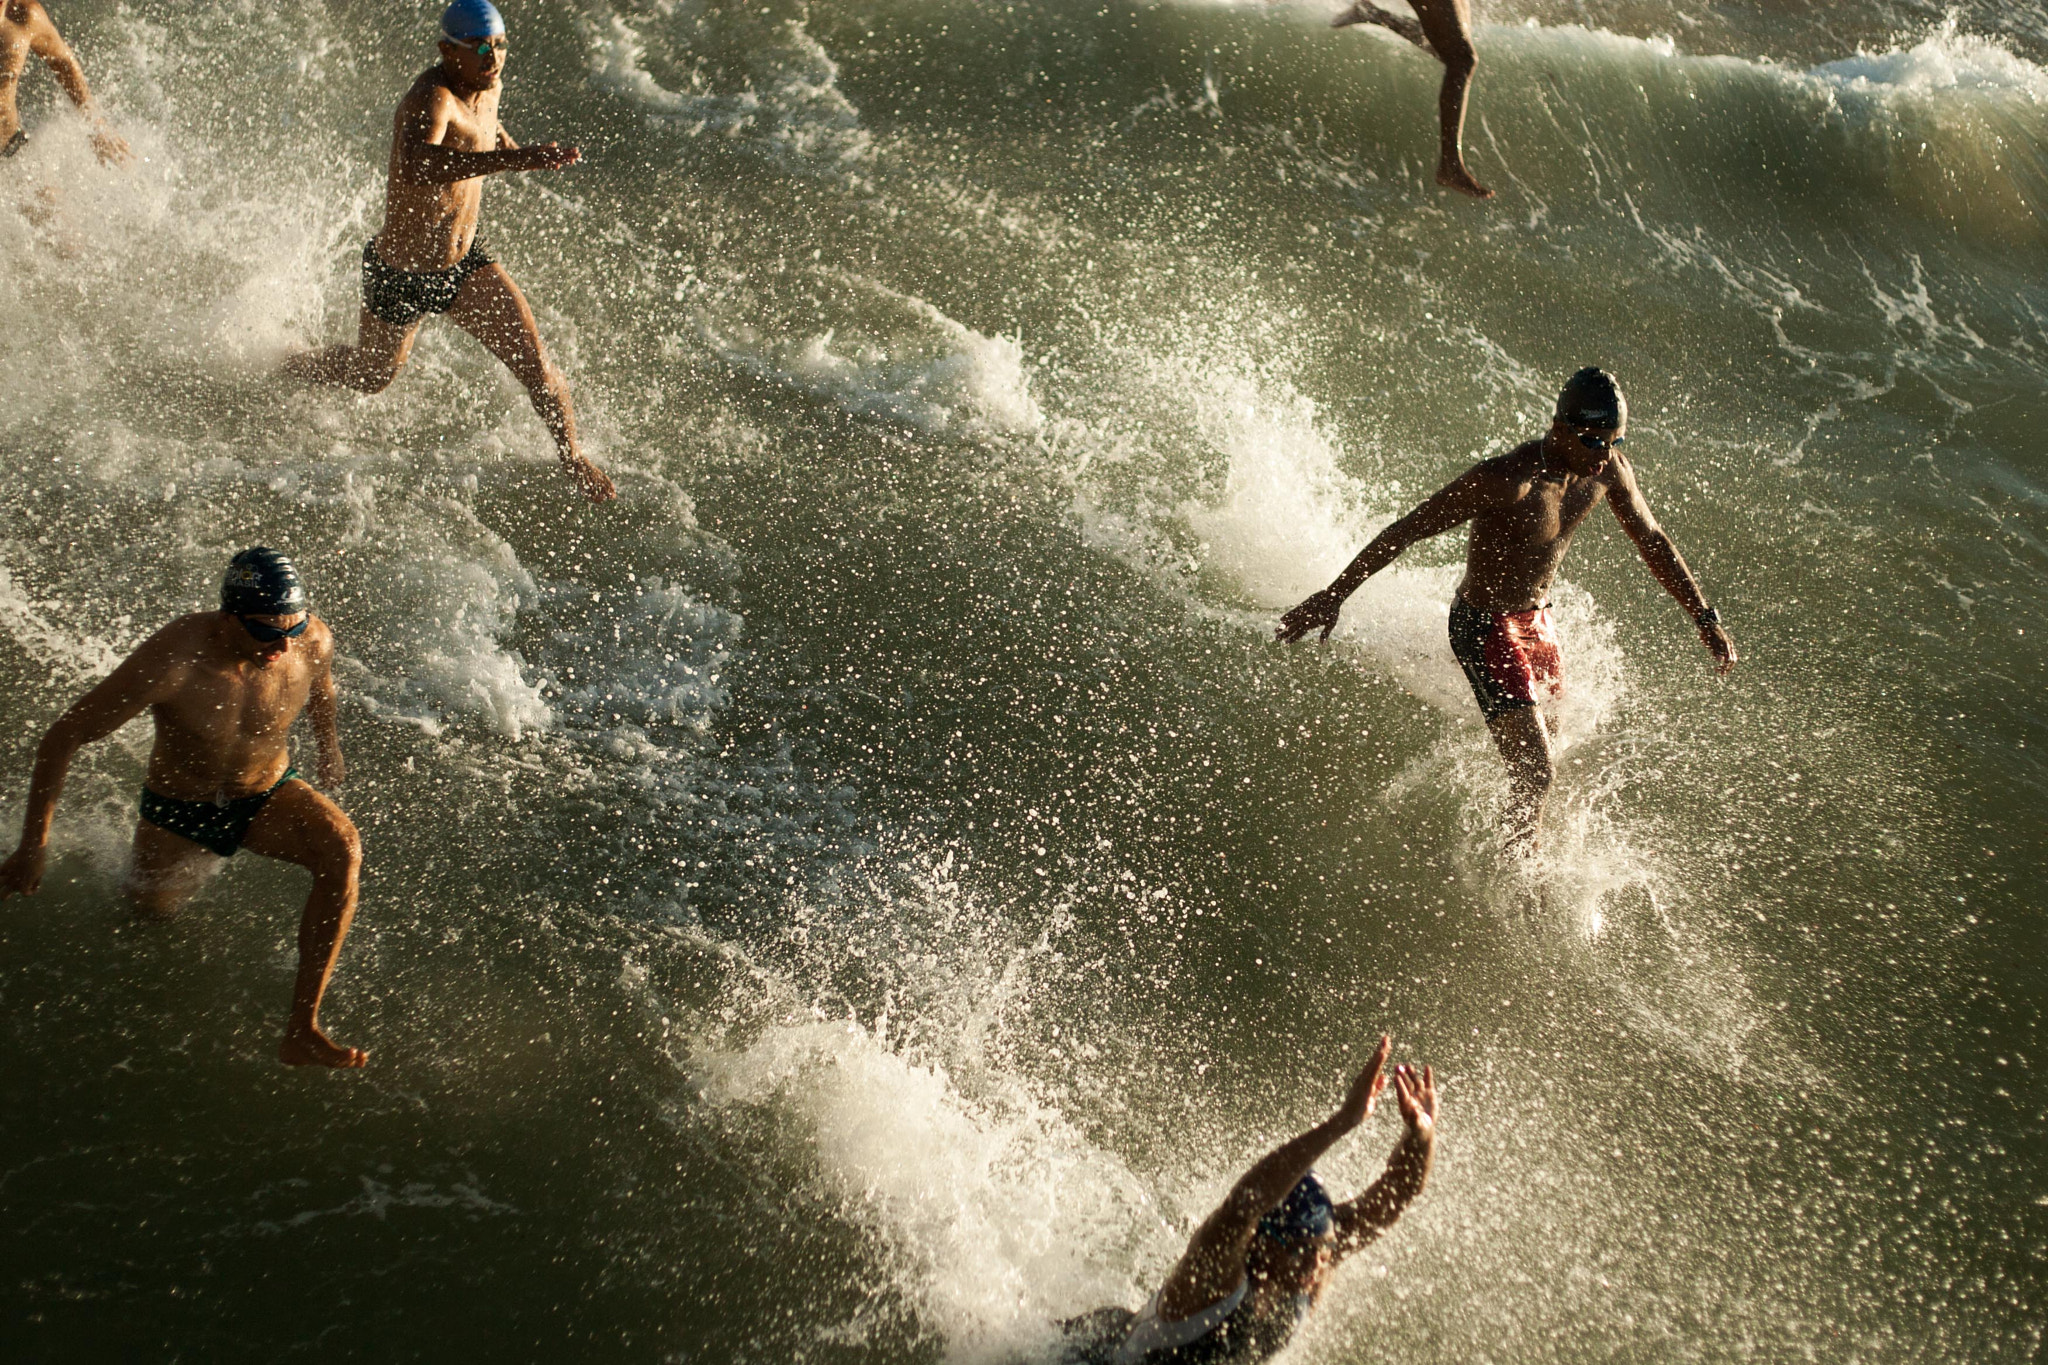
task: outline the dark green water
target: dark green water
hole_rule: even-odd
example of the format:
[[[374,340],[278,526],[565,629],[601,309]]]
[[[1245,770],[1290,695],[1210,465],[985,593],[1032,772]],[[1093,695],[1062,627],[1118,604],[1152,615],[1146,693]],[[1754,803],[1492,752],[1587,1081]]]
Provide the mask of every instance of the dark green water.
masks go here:
[[[1321,1115],[1382,1027],[1444,1078],[1437,1180],[1396,1233],[1348,1266],[1290,1360],[2028,1360],[2039,1349],[2048,1229],[2040,1055],[2044,793],[2044,111],[2048,31],[2037,6],[1973,7],[1569,4],[1482,7],[1471,160],[1500,200],[1454,204],[1427,186],[1436,67],[1383,34],[1328,33],[1319,9],[1242,5],[537,3],[516,8],[505,117],[517,138],[581,142],[588,164],[486,189],[492,243],[530,295],[620,503],[574,507],[517,387],[452,326],[430,323],[406,375],[376,400],[292,391],[264,377],[283,351],[353,327],[356,253],[379,222],[389,106],[427,59],[428,9],[387,3],[78,4],[57,13],[141,158],[124,176],[96,170],[76,123],[52,116],[8,176],[64,184],[61,219],[39,229],[1,200],[0,677],[11,722],[0,787],[18,804],[41,727],[164,617],[203,606],[231,550],[261,540],[295,553],[342,645],[348,807],[369,847],[362,907],[324,1016],[374,1058],[360,1076],[287,1074],[273,1063],[303,875],[238,858],[174,926],[130,924],[117,890],[148,735],[136,728],[80,760],[43,894],[0,910],[0,1347],[10,1359],[999,1361],[1031,1356],[1058,1317],[1152,1291],[1196,1219],[1261,1147]],[[1474,459],[1538,431],[1560,378],[1588,362],[1622,376],[1642,482],[1747,655],[1723,680],[1612,525],[1583,533],[1558,596],[1571,688],[1550,845],[1535,869],[1504,871],[1493,853],[1502,780],[1443,637],[1461,543],[1429,545],[1356,597],[1330,648],[1274,648],[1270,623],[1389,518]],[[1392,1118],[1326,1163],[1341,1192],[1378,1172]]]

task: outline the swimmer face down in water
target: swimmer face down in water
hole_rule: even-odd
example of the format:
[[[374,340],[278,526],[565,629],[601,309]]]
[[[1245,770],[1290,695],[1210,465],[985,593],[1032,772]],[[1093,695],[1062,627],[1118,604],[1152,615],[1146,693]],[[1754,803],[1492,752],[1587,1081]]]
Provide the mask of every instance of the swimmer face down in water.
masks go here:
[[[343,386],[374,394],[387,388],[410,357],[419,325],[428,313],[443,313],[478,340],[517,377],[556,443],[560,463],[588,499],[600,503],[615,496],[614,484],[581,452],[568,385],[547,354],[525,295],[480,240],[478,233],[483,177],[499,173],[562,169],[581,160],[579,148],[550,143],[521,146],[501,127],[498,112],[509,39],[503,19],[488,0],[457,0],[443,14],[439,63],[419,76],[398,105],[388,166],[385,222],[362,252],[363,299],[357,343],[296,355],[285,362],[286,373],[308,382]]]
[[[1317,631],[1327,641],[1344,602],[1368,577],[1389,565],[1408,547],[1470,521],[1466,568],[1450,613],[1451,642],[1510,776],[1510,797],[1506,820],[1510,847],[1533,850],[1554,771],[1549,734],[1538,705],[1561,689],[1562,666],[1548,611],[1548,592],[1578,527],[1605,500],[1654,577],[1682,606],[1723,674],[1739,659],[1733,642],[1672,541],[1651,512],[1624,453],[1627,404],[1611,375],[1590,366],[1571,377],[1559,397],[1548,434],[1477,464],[1376,536],[1331,584],[1284,614],[1275,636],[1285,644]]]

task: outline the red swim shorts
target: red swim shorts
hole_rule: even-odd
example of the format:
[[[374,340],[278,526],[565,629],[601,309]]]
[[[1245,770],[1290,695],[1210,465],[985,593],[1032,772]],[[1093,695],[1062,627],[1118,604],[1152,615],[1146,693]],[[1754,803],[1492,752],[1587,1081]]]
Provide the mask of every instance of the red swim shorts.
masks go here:
[[[1452,648],[1469,681],[1484,717],[1490,721],[1507,711],[1533,706],[1562,690],[1562,666],[1558,643],[1547,606],[1516,613],[1488,613],[1457,597],[1450,610],[1449,631]]]

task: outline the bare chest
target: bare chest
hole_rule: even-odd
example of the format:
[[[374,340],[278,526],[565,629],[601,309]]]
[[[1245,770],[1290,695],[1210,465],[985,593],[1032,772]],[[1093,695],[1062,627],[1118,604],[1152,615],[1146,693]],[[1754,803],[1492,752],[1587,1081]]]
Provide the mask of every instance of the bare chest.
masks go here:
[[[265,669],[219,669],[197,673],[173,701],[157,708],[159,721],[168,721],[180,729],[220,744],[261,740],[287,731],[309,699],[311,674],[294,660]]]
[[[1491,530],[1505,541],[1532,549],[1565,545],[1604,495],[1606,486],[1596,478],[1580,478],[1567,483],[1554,480],[1535,480],[1526,485],[1515,501],[1490,516]]]
[[[497,113],[499,94],[494,90],[481,95],[474,108],[457,100],[444,135],[444,144],[457,150],[476,152],[494,150],[500,134]]]

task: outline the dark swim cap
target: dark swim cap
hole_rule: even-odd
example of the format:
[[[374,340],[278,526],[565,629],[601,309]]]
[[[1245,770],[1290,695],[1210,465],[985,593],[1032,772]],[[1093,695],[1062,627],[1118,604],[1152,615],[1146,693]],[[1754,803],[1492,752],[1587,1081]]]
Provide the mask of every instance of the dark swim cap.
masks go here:
[[[471,41],[502,36],[508,32],[502,16],[490,0],[457,0],[444,11],[441,21],[442,33],[453,41]]]
[[[221,593],[221,610],[238,615],[294,615],[308,611],[308,599],[295,566],[282,554],[266,547],[258,546],[240,552],[232,560],[223,581]]]
[[[1612,375],[1598,367],[1586,367],[1575,373],[1567,382],[1560,393],[1555,412],[1556,418],[1573,426],[1600,429],[1620,428],[1626,423],[1627,403]]]
[[[1329,1236],[1334,1229],[1333,1206],[1325,1188],[1314,1173],[1310,1172],[1303,1177],[1281,1203],[1264,1215],[1256,1228],[1259,1236],[1283,1246],[1315,1242]]]

